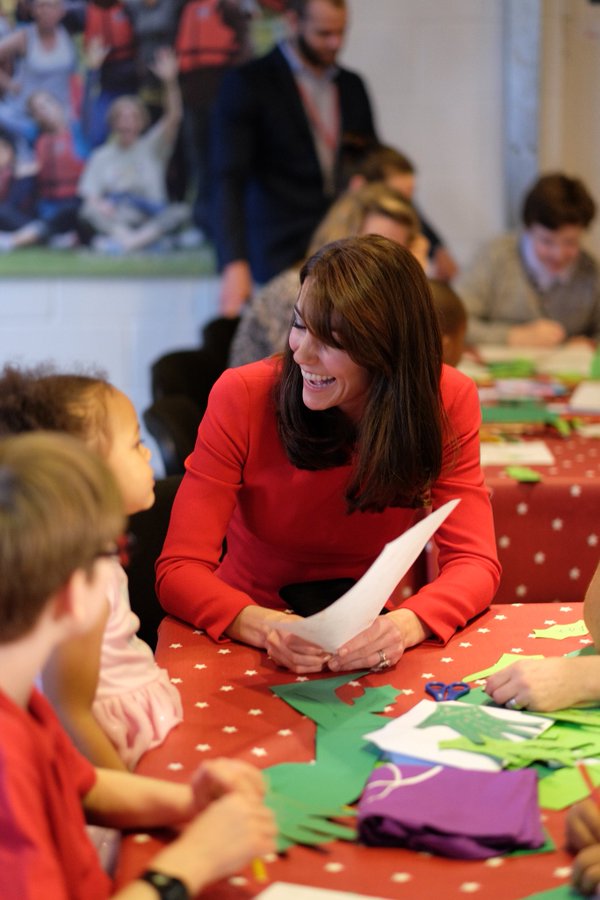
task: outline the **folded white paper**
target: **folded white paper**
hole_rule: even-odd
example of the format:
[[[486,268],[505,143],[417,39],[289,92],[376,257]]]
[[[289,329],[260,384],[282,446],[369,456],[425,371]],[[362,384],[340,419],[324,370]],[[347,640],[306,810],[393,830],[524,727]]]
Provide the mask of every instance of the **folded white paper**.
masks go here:
[[[600,381],[584,381],[577,385],[570,398],[569,403],[569,408],[573,411],[579,412],[600,413]]]
[[[355,898],[359,900],[385,900],[385,898],[373,895],[365,895],[352,892],[340,891],[282,882],[275,882],[257,896],[256,900],[351,900]]]
[[[455,499],[447,503],[417,523],[397,538],[387,544],[362,578],[343,595],[327,608],[307,618],[278,622],[273,627],[281,632],[290,632],[333,653],[341,646],[371,625],[381,611],[389,597],[434,533],[461,500]]]

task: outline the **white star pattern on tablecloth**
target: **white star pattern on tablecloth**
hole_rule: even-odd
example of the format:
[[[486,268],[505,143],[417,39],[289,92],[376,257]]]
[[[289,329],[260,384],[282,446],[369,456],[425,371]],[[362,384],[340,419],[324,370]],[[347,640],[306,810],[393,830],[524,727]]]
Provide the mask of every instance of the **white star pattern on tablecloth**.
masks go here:
[[[389,705],[385,707],[383,711],[386,713],[389,713],[393,711],[394,707],[390,705]]]
[[[202,709],[210,707],[209,706],[208,702],[204,701],[197,701],[194,705],[195,705],[195,707]]]
[[[409,688],[405,689],[403,689],[402,693],[406,695],[410,695],[414,694],[414,690]]]
[[[528,504],[523,502],[522,502],[518,504],[517,503],[516,511],[518,515],[523,516],[527,514],[528,512]]]
[[[133,840],[135,843],[140,844],[148,843],[151,839],[151,835],[144,833],[139,833],[134,835]]]
[[[558,623],[556,621],[552,619],[547,619],[549,620],[544,620],[544,625],[551,626],[555,625]]]
[[[170,650],[171,649],[180,649],[183,645],[180,643],[173,643],[169,645]]]
[[[503,614],[497,614],[494,618],[494,619],[499,621],[506,620],[507,616]]]
[[[511,653],[515,653],[516,654],[521,653],[523,652],[522,648],[511,648]]]
[[[594,533],[593,533],[588,536],[587,541],[588,545],[591,546],[597,546],[598,542],[598,536]]]
[[[173,677],[169,679],[172,684],[179,684],[183,683],[181,678],[177,677]]]
[[[244,887],[248,884],[248,880],[243,876],[237,875],[232,877],[227,880],[229,884],[234,887]]]
[[[199,670],[203,670],[207,668],[207,665],[203,663],[196,663],[198,664],[194,664],[194,669]]]
[[[253,708],[248,710],[248,714],[254,716],[258,716],[263,714],[262,710],[257,708]]]
[[[594,642],[589,638],[581,638],[579,641],[579,643],[584,644],[591,644]]]
[[[281,729],[277,732],[279,736],[283,736],[288,737],[286,736],[291,736],[293,732],[292,731],[291,729]]]
[[[582,492],[581,486],[577,485],[573,485],[570,489],[570,493],[572,497],[577,497],[581,496]]]
[[[432,679],[434,676],[434,674],[429,672],[430,673],[422,673],[421,677],[424,679]]]
[[[202,743],[195,746],[195,750],[199,751],[200,752],[205,752],[210,751],[212,745],[204,743]]]
[[[577,580],[579,579],[581,574],[581,570],[577,567],[573,567],[573,568],[569,570],[569,578],[572,580]]]
[[[296,678],[296,682],[305,682],[309,680],[307,676],[299,676]]]
[[[515,593],[519,596],[524,596],[527,594],[527,590],[528,590],[526,585],[520,584],[515,589]]]
[[[223,685],[220,687],[220,691],[225,692],[230,692],[234,690],[234,687],[230,685]]]
[[[509,536],[505,535],[498,537],[498,546],[504,549],[510,546],[511,542]]]
[[[489,633],[490,629],[486,627],[482,627],[477,629],[479,634],[480,633],[485,634]]]
[[[457,645],[461,648],[468,648],[472,646],[471,642],[462,642]]]
[[[267,755],[267,751],[263,748],[259,747],[254,747],[256,748],[252,748],[251,752],[253,756],[259,757],[263,757]]]
[[[184,767],[182,763],[177,762],[173,762],[168,764],[167,768],[171,771],[179,771],[183,769]]]
[[[511,604],[510,605],[515,608],[519,608],[523,606],[523,604],[519,602],[515,602]]]
[[[554,531],[558,531],[562,530],[563,526],[563,520],[558,518],[556,518],[552,520],[551,526]]]
[[[504,863],[504,859],[501,857],[492,857],[485,860],[484,864],[488,867],[493,868],[501,867]]]
[[[395,883],[402,884],[407,883],[412,880],[412,875],[407,872],[397,872],[392,874],[390,880]]]
[[[546,555],[543,551],[539,551],[534,554],[534,562],[538,565],[545,563],[546,559]]]
[[[571,873],[571,867],[567,866],[563,867],[560,867],[554,870],[553,875],[558,878],[568,878]]]
[[[464,893],[473,893],[478,892],[481,888],[481,884],[476,882],[466,882],[460,885],[459,890]]]
[[[324,870],[330,873],[338,873],[344,870],[343,864],[338,862],[331,862],[324,865]]]
[[[249,676],[253,676],[257,674],[257,670],[249,669],[250,670],[246,670],[244,674]]]
[[[572,607],[568,606],[561,606],[559,609],[560,612],[572,612]]]
[[[226,655],[231,653],[232,652],[231,649],[225,648],[221,649],[220,648],[217,652],[221,655]]]
[[[233,733],[237,733],[238,730],[236,726],[223,726],[222,731],[225,733],[231,734]]]

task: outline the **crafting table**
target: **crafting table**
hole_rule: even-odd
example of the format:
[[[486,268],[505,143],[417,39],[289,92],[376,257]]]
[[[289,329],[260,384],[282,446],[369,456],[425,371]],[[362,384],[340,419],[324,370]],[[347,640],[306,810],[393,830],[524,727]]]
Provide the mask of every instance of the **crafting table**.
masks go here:
[[[161,625],[157,650],[158,663],[167,668],[182,695],[185,721],[169,735],[163,746],[145,754],[138,767],[138,773],[186,782],[202,760],[225,755],[250,761],[262,768],[284,762],[308,762],[313,760],[315,725],[273,694],[269,687],[298,680],[296,676],[273,665],[262,651],[236,643],[215,643],[202,633],[168,616]],[[283,856],[267,861],[268,883],[257,883],[249,869],[206,890],[202,896],[214,900],[245,900],[256,895],[272,881],[283,881],[382,897],[427,900],[462,898],[469,893],[490,900],[512,900],[568,883],[571,856],[563,849],[564,813],[543,813],[544,824],[558,847],[554,852],[482,861],[457,861],[399,849],[367,847],[338,840],[319,849],[294,846]],[[531,629],[574,622],[582,618],[582,603],[565,604],[518,604],[493,607],[456,635],[445,647],[428,643],[408,651],[396,667],[379,673],[371,673],[343,690],[360,693],[363,686],[391,685],[405,690],[385,712],[395,717],[423,699],[426,681],[452,681],[494,665],[502,653],[560,655],[590,645],[589,635],[560,641],[534,637]],[[136,834],[125,837],[117,871],[117,886],[121,886],[143,870],[150,856],[160,848],[159,836]]]

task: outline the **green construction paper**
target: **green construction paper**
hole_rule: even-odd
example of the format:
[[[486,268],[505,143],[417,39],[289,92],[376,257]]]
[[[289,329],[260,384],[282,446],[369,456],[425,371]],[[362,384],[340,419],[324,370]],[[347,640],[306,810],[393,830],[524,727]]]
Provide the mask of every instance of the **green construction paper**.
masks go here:
[[[538,789],[539,804],[542,809],[562,810],[583,799],[589,795],[590,791],[578,767],[560,768],[539,782]],[[600,785],[600,766],[586,763],[586,768],[594,785]]]
[[[528,719],[525,713],[519,717],[523,720],[515,724],[493,716],[482,707],[464,706],[458,704],[448,703],[436,706],[434,712],[418,725],[419,729],[442,725],[449,727],[470,740],[476,744],[483,744],[485,738],[500,738],[507,735],[524,738],[531,738],[536,736],[541,725]]]
[[[555,414],[551,413],[544,404],[528,399],[517,399],[498,402],[497,406],[482,406],[482,424],[501,423],[550,423],[554,424]]]
[[[570,657],[599,655],[598,654],[595,647],[591,644],[587,646],[580,649],[575,650],[565,654],[565,657]]]
[[[589,634],[588,629],[583,619],[580,619],[575,622],[564,624],[556,624],[544,629],[533,629],[533,633],[536,638],[545,638],[557,640],[562,640],[571,637],[580,637]]]
[[[556,848],[556,845],[548,832],[544,828],[544,834],[545,840],[541,847],[537,848],[523,848],[517,849],[506,854],[505,855],[510,858],[515,857],[526,856],[536,854],[553,852]]]
[[[600,380],[600,348],[596,350],[591,360],[590,371],[589,376],[591,380]]]
[[[556,415],[548,422],[553,425],[562,437],[568,437],[571,433],[571,427],[568,421],[564,419],[557,415]]]
[[[361,736],[386,725],[386,718],[378,714],[394,701],[401,691],[389,685],[366,689],[350,702],[341,701],[336,692],[339,688],[361,676],[364,672],[275,686],[271,690],[299,712],[312,718],[316,723],[315,761],[311,763],[292,762],[269,767],[263,771],[268,787],[265,803],[275,812],[279,834],[277,847],[280,851],[296,843],[316,845],[335,839],[355,840],[356,830],[330,821],[332,817],[347,816],[347,806],[358,798],[370,773],[378,761],[379,755],[374,747]]]
[[[600,728],[600,709],[596,707],[588,708],[573,708],[554,711],[550,713],[536,713],[536,715],[553,719],[555,721],[569,722],[583,726],[585,728],[596,729]]]
[[[461,680],[467,682],[475,681],[486,678],[490,675],[505,668],[515,662],[525,659],[540,659],[544,658],[542,654],[529,655],[504,653],[495,664],[485,669],[467,676],[463,676]]]
[[[581,898],[585,897],[567,883],[557,887],[527,895],[521,900],[575,900],[575,898]]]
[[[538,472],[528,467],[512,465],[505,467],[505,471],[508,476],[521,483],[534,483],[542,481],[542,475]]]
[[[525,768],[534,762],[544,761],[554,765],[573,766],[577,760],[569,749],[563,749],[555,745],[550,746],[538,743],[539,738],[520,742],[492,739],[484,737],[480,743],[474,743],[462,737],[456,739],[440,741],[439,745],[440,749],[455,749],[488,755],[498,760],[504,768],[514,769]]]
[[[531,360],[526,358],[516,358],[512,360],[492,362],[487,363],[487,368],[492,376],[496,379],[509,378],[526,378],[536,375],[535,363]]]
[[[473,687],[468,694],[460,698],[460,703],[476,706],[491,706],[498,708],[490,696],[485,691],[482,687]]]

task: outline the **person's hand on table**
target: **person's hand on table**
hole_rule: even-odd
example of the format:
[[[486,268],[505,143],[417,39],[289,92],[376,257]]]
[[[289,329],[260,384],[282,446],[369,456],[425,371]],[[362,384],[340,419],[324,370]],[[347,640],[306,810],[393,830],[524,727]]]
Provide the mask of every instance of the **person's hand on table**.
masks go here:
[[[407,648],[423,641],[429,635],[418,617],[411,610],[402,609],[378,616],[371,626],[341,647],[326,664],[331,671],[350,671],[363,668],[383,670],[397,663]]]
[[[589,797],[570,808],[567,813],[566,822],[566,834],[567,846],[570,851],[576,853],[584,849],[600,843],[600,810],[595,802]]]
[[[298,674],[305,674],[321,672],[332,655],[322,648],[295,635],[287,633],[281,633],[273,629],[267,635],[266,647],[269,658],[278,665]],[[284,619],[288,620],[290,617],[286,615]]]
[[[254,799],[262,799],[266,789],[265,782],[259,769],[243,761],[225,758],[219,758],[204,762],[194,774],[191,782],[194,800],[195,812],[200,812],[216,800],[229,793],[238,792]]]
[[[575,859],[572,867],[571,882],[572,886],[578,890],[581,894],[587,895],[600,896],[600,844],[594,844],[581,851]]]
[[[554,320],[541,318],[528,323],[511,327],[508,332],[507,343],[512,346],[554,347],[563,343],[566,337],[566,332],[563,326]]]
[[[567,708],[591,700],[600,695],[600,668],[597,664],[598,660],[591,657],[576,659],[558,657],[536,660],[521,660],[491,675],[486,681],[485,690],[498,705],[503,705],[514,699],[517,708],[526,708],[533,711],[549,711]]]

